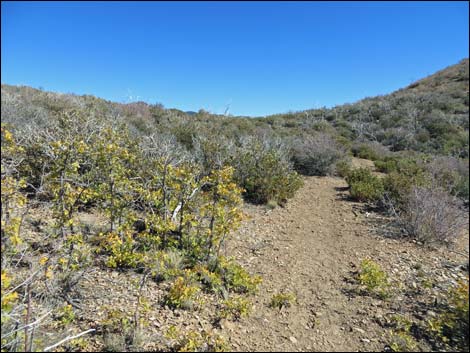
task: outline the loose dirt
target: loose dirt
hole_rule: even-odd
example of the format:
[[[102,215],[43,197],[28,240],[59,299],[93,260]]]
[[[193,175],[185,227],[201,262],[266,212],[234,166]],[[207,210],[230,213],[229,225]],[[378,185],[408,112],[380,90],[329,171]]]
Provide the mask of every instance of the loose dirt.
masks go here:
[[[225,251],[225,256],[234,256],[250,273],[262,275],[263,280],[258,293],[250,298],[254,304],[252,315],[239,321],[218,320],[220,307],[215,296],[206,295],[204,304],[198,310],[173,310],[163,305],[162,300],[170,283],[159,284],[149,280],[143,293],[150,307],[142,315],[147,321],[142,349],[152,350],[165,348],[164,334],[172,325],[182,331],[197,330],[213,331],[225,337],[234,351],[383,351],[390,342],[387,320],[392,315],[398,314],[424,320],[433,313],[431,304],[447,287],[468,274],[468,232],[455,252],[445,248],[429,249],[405,239],[391,238],[387,219],[362,204],[350,201],[345,179],[334,177],[304,177],[304,185],[285,207],[269,209],[265,206],[243,205],[246,218],[239,230],[230,236]],[[99,326],[106,310],[113,309],[130,313],[134,311],[141,275],[130,271],[119,271],[97,268],[89,272],[80,286],[81,297],[78,315],[81,330]],[[399,290],[386,301],[370,295],[358,294],[356,275],[361,259],[371,258],[383,268]],[[294,293],[296,300],[291,307],[277,309],[269,307],[272,296],[281,293]],[[101,340],[96,336],[89,336],[90,350],[105,350]],[[423,289],[424,280],[433,282],[429,289]],[[361,161],[355,161],[358,166],[364,165]]]
[[[255,305],[254,312],[249,318],[237,323],[228,323],[226,330],[234,349],[241,351],[381,351],[387,344],[388,338],[381,324],[386,315],[407,311],[407,301],[399,297],[387,302],[367,296],[354,295],[354,273],[362,258],[372,258],[403,283],[416,280],[414,270],[418,269],[434,276],[453,277],[440,268],[455,268],[465,263],[465,257],[442,249],[431,250],[405,240],[399,240],[383,237],[386,221],[373,212],[368,212],[363,205],[349,200],[345,179],[332,177],[305,177],[304,186],[285,207],[268,211],[265,207],[246,205],[246,212],[250,217],[229,243],[228,254],[232,254],[253,273],[261,275],[264,280],[259,293],[254,299]],[[268,307],[273,294],[288,292],[296,294],[297,302],[289,308],[279,310]]]

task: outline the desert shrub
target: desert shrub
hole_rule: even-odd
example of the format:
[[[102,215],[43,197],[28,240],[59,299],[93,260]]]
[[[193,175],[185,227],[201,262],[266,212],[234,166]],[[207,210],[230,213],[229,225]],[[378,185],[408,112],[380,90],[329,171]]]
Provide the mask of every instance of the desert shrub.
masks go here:
[[[446,298],[446,302],[444,308],[436,319],[429,321],[429,327],[432,333],[443,343],[462,350],[463,351],[468,351],[469,347],[469,290],[468,277],[466,280],[462,280],[454,287],[449,288]]]
[[[374,143],[370,142],[371,143],[362,143],[356,144],[352,146],[351,150],[354,156],[357,157],[374,161],[384,159],[390,152],[385,146],[379,143],[375,142]]]
[[[404,207],[407,197],[414,186],[422,186],[429,185],[430,181],[429,175],[425,170],[423,165],[414,159],[406,159],[402,160],[397,160],[396,169],[385,176],[383,180],[384,188],[386,196],[393,203],[395,208],[400,209]]]
[[[398,315],[393,315],[391,318],[391,322],[393,326],[393,330],[389,336],[389,346],[392,352],[416,352],[418,348],[418,344],[415,338],[412,334],[412,328],[414,324],[411,320],[404,316]]]
[[[23,150],[17,144],[11,132],[2,123],[1,132],[1,146],[2,150],[1,159],[1,239],[2,263],[4,263],[5,255],[9,253],[16,252],[18,247],[22,242],[20,231],[24,216],[27,210],[27,197],[21,192],[27,185],[27,181],[19,175],[18,170],[22,162],[23,156]]]
[[[270,307],[280,309],[284,307],[290,307],[296,300],[296,296],[292,293],[280,293],[272,296],[271,300],[269,304]]]
[[[332,173],[334,164],[344,155],[344,150],[329,135],[323,134],[318,134],[314,136],[307,136],[301,139],[297,139],[293,144],[292,159],[296,170],[301,173],[307,175],[318,175],[322,176]]]
[[[351,197],[359,201],[375,202],[381,199],[384,189],[382,181],[377,177],[373,175],[369,169],[365,168],[361,168],[350,171],[346,177],[346,180],[350,187],[350,191]]]
[[[233,319],[237,320],[250,314],[252,309],[252,303],[247,299],[240,297],[236,297],[234,298],[228,299],[222,302],[222,306],[220,316],[227,319],[233,320]]]
[[[243,267],[232,260],[221,257],[218,260],[218,264],[217,268],[215,272],[220,274],[224,280],[227,289],[232,290],[238,293],[256,293],[259,285],[262,281],[260,276],[251,276]]]
[[[360,269],[358,275],[358,280],[361,285],[370,293],[375,294],[382,298],[386,298],[389,294],[389,282],[387,274],[381,269],[380,265],[373,261],[369,259],[363,259],[360,264]]]
[[[345,159],[341,159],[336,163],[334,168],[335,170],[335,174],[341,177],[345,178],[351,171],[351,165],[350,161]]]
[[[224,290],[223,285],[223,281],[220,274],[211,271],[204,265],[200,264],[195,266],[193,270],[197,277],[198,281],[202,283],[206,289],[214,293],[222,293]]]
[[[376,160],[374,163],[375,166],[377,171],[385,173],[389,173],[397,170],[397,159],[392,157],[393,158],[388,157],[383,160]]]
[[[196,161],[200,164],[205,175],[209,175],[212,170],[220,169],[225,166],[230,164],[234,149],[234,145],[233,141],[228,139],[223,136],[216,134],[208,136],[199,135],[193,138],[194,153]]]
[[[425,187],[418,187],[414,186],[408,196],[404,211],[401,215],[401,219],[405,228],[410,236],[423,243],[448,243],[454,241],[461,231],[468,226],[468,216],[461,208],[457,199],[449,194],[444,190],[439,188]]]
[[[407,332],[401,332],[391,333],[390,338],[389,344],[391,351],[396,352],[416,352],[418,347],[417,343],[415,339],[412,335]]]
[[[164,304],[172,308],[191,309],[197,304],[200,290],[200,288],[194,284],[193,278],[189,274],[184,274],[186,275],[177,277],[173,284],[171,286],[167,294],[164,299]]]
[[[31,207],[37,204],[30,184],[23,173],[23,164],[29,163],[24,148],[19,145],[9,130],[2,124],[1,189],[1,264],[2,270],[1,275],[2,316],[1,320],[2,342],[2,350],[6,351],[23,349],[28,351],[39,350],[43,347],[42,337],[51,334],[41,327],[40,321],[51,313],[55,313],[55,324],[61,327],[69,325],[75,318],[70,306],[58,308],[64,301],[73,302],[72,289],[81,279],[86,268],[90,262],[90,245],[85,244],[82,235],[74,232],[71,223],[67,224],[69,231],[66,237],[55,238],[57,228],[64,225],[62,216],[66,214],[58,208],[52,211],[54,227],[49,235],[35,235],[34,241],[46,247],[53,244],[45,255],[42,248],[35,249],[29,235],[24,232],[23,222]],[[21,261],[21,267],[26,267],[25,271],[18,268]],[[65,198],[69,195],[65,192],[61,195]]]
[[[436,185],[443,188],[452,194],[457,196],[468,204],[469,196],[469,175],[468,160],[459,159],[454,157],[443,156],[439,156],[433,158],[426,166],[426,170]]]
[[[302,184],[302,180],[293,169],[288,159],[286,147],[278,141],[265,140],[263,141],[253,138],[248,138],[241,141],[241,145],[238,149],[233,163],[235,170],[235,177],[239,185],[245,190],[244,195],[247,200],[256,203],[265,203],[271,200],[281,203],[285,202],[288,198],[292,197]]]
[[[170,280],[182,275],[182,271],[184,268],[185,258],[183,254],[175,249],[171,249],[168,251],[157,251],[154,257],[150,260],[150,264],[151,272],[154,277],[157,281],[166,280]]]
[[[170,326],[164,336],[170,340],[168,347],[170,351],[187,352],[223,352],[230,351],[229,345],[223,337],[210,331],[196,331],[182,332],[174,326]]]

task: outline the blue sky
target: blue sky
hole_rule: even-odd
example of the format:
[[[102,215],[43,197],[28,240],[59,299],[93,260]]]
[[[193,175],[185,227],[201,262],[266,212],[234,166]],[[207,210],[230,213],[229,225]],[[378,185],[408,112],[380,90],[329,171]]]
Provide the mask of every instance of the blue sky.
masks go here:
[[[160,2],[1,2],[1,83],[28,85],[65,93],[89,94],[119,102],[142,100],[184,110],[206,109],[215,113],[223,113],[228,105],[231,114],[257,116],[354,102],[364,97],[389,93],[469,56],[469,27],[468,2]]]

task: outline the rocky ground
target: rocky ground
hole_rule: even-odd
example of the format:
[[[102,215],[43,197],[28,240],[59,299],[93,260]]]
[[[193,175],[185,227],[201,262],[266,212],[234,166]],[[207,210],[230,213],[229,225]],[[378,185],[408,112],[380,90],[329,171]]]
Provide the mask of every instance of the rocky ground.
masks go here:
[[[159,283],[149,280],[142,289],[139,285],[143,275],[132,271],[118,271],[95,266],[85,275],[79,287],[75,323],[70,330],[55,330],[61,337],[93,328],[97,329],[96,333],[84,337],[75,348],[79,350],[122,350],[124,343],[117,335],[106,342],[98,334],[104,320],[122,320],[118,317],[133,317],[139,296],[145,299],[138,315],[146,322],[135,349],[150,350],[166,350],[171,342],[163,335],[174,326],[179,332],[202,331],[223,336],[234,351],[385,351],[390,342],[389,321],[396,314],[418,321],[426,320],[436,315],[433,308],[445,291],[459,279],[468,276],[468,233],[464,234],[454,249],[450,250],[445,248],[431,249],[404,239],[397,239],[386,218],[361,204],[349,200],[345,179],[334,177],[305,177],[303,187],[286,206],[273,209],[247,204],[243,207],[246,218],[241,227],[228,241],[225,251],[227,256],[234,256],[250,273],[262,275],[263,280],[258,293],[250,297],[254,306],[250,316],[239,320],[220,319],[220,298],[205,294],[202,302],[193,310],[173,310],[161,304],[169,283]],[[360,261],[368,257],[379,264],[389,276],[391,284],[389,298],[383,299],[359,291],[356,279]],[[296,298],[290,307],[271,308],[269,304],[273,296],[280,293],[292,293]],[[82,214],[82,221],[96,227],[100,220],[95,215]],[[354,165],[374,168],[364,161],[356,160]],[[421,341],[420,349],[425,350],[433,348]]]
[[[246,206],[250,218],[230,242],[229,253],[234,253],[238,260],[253,272],[261,275],[264,280],[260,293],[255,298],[255,312],[251,317],[228,328],[229,336],[234,348],[238,350],[275,351],[378,351],[385,349],[388,343],[385,325],[388,316],[396,314],[413,315],[422,315],[433,311],[428,307],[433,294],[437,297],[442,286],[454,283],[456,279],[466,275],[464,268],[468,262],[468,243],[463,239],[458,253],[442,249],[428,249],[408,241],[384,237],[387,220],[372,211],[367,211],[363,205],[349,200],[345,182],[342,178],[324,177],[307,177],[303,188],[286,207],[269,210],[254,206]],[[369,257],[380,264],[394,282],[396,293],[387,300],[356,294],[357,283],[354,278],[361,260]],[[298,302],[286,310],[277,311],[268,307],[272,295],[283,291],[295,293]],[[421,293],[421,280],[431,280],[435,282],[435,290]],[[417,312],[420,299],[424,313]]]

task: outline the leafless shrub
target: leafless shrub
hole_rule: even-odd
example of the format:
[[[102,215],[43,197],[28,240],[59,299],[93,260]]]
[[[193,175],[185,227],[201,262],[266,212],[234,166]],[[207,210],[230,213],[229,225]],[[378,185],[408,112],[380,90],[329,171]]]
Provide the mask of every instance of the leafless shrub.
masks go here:
[[[154,133],[148,136],[144,136],[140,145],[143,155],[147,158],[161,160],[166,166],[171,165],[176,166],[184,162],[192,159],[187,150],[179,143],[174,135],[170,134],[164,134]]]
[[[462,230],[468,227],[468,215],[460,207],[458,199],[450,195],[442,189],[438,188],[418,187],[413,187],[411,192],[408,197],[405,210],[400,217],[405,229],[410,236],[415,238],[417,241],[429,244],[434,243],[442,243],[447,244],[452,243]]]
[[[334,164],[344,155],[344,150],[329,135],[323,134],[319,134],[315,136],[308,136],[302,139],[297,139],[293,145],[293,158],[295,169],[305,175],[326,175],[332,173]]]
[[[468,208],[469,192],[469,177],[468,160],[459,159],[454,157],[446,156],[439,156],[434,158],[431,162],[426,165],[426,169],[429,173],[437,186],[442,187],[450,193],[457,196],[463,200]]]
[[[211,170],[222,168],[225,164],[228,164],[232,157],[234,152],[234,142],[224,136],[210,136],[201,135],[193,137],[193,146],[195,159],[202,167],[205,174],[209,174]]]

